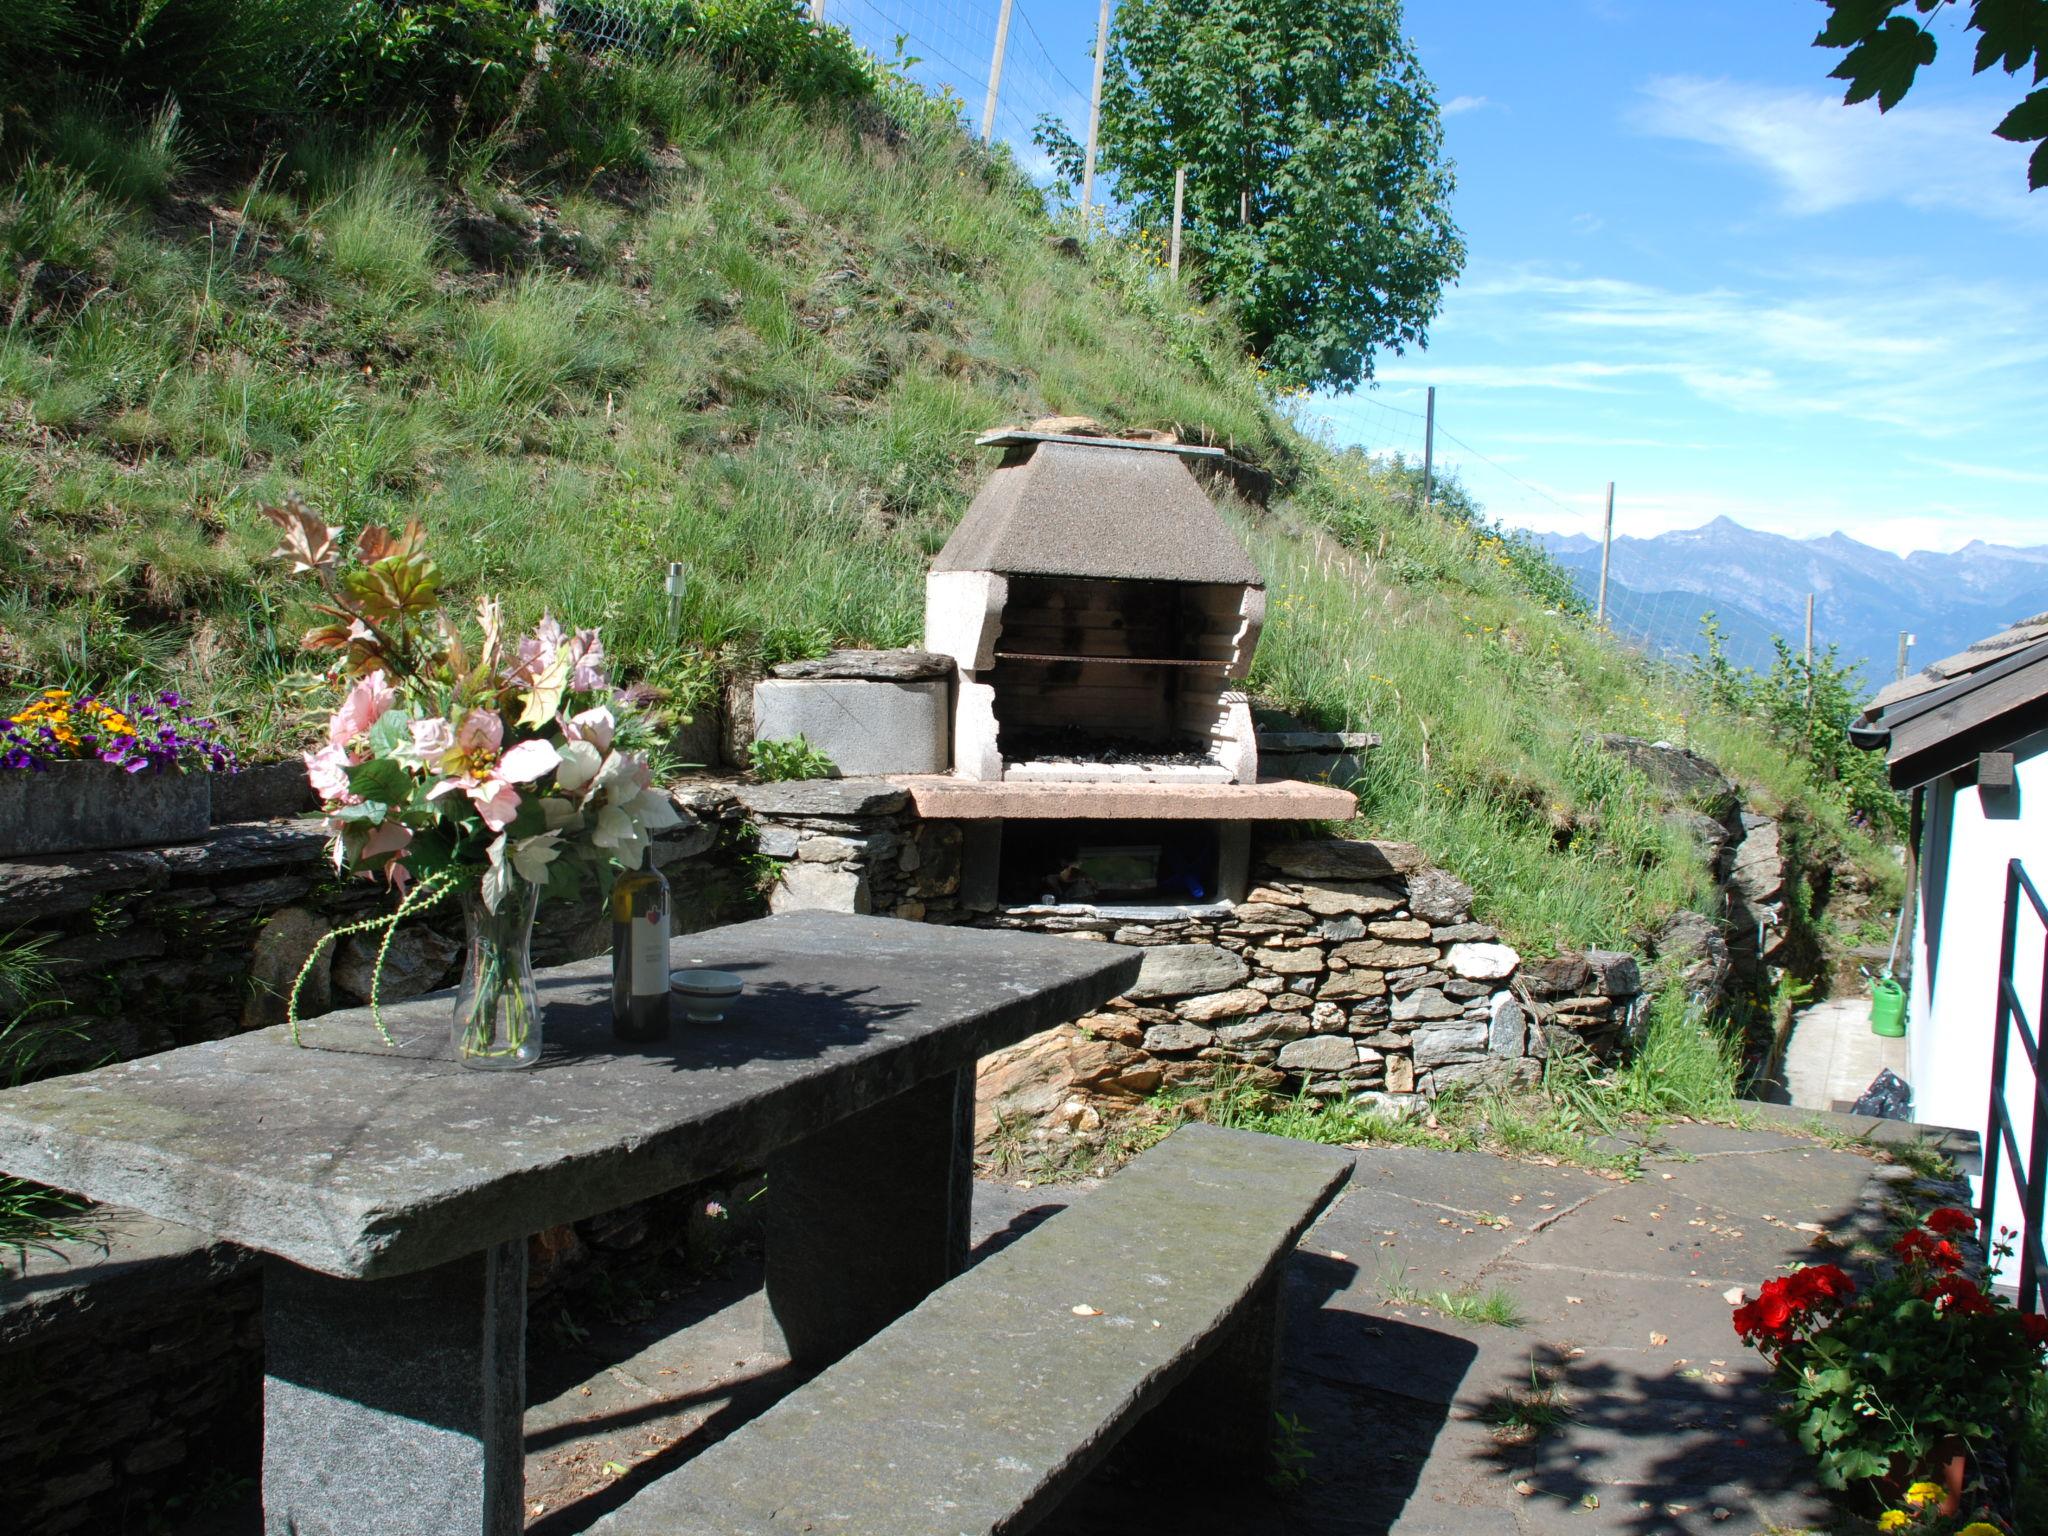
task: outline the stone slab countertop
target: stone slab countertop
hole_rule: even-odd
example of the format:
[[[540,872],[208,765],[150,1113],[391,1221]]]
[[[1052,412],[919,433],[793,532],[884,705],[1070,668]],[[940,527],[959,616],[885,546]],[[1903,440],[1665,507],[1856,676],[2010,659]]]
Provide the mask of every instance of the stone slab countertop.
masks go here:
[[[480,1073],[457,1065],[450,1044],[451,993],[440,992],[384,1010],[397,1048],[381,1043],[365,1009],[330,1014],[302,1025],[303,1049],[278,1027],[0,1092],[0,1170],[177,1222],[341,1278],[379,1278],[412,1272],[759,1160],[804,1134],[1097,1006],[1136,981],[1138,951],[1044,936],[805,911],[675,939],[670,963],[709,966],[742,974],[747,992],[719,1026],[676,1025],[666,1043],[625,1047],[610,1039],[609,956],[538,973],[547,1048],[533,1070]]]
[[[1347,821],[1356,815],[1356,796],[1329,785],[1282,780],[1247,784],[1188,782],[1124,783],[981,781],[938,775],[899,775],[886,780],[908,793],[921,817],[944,820],[1081,819]]]

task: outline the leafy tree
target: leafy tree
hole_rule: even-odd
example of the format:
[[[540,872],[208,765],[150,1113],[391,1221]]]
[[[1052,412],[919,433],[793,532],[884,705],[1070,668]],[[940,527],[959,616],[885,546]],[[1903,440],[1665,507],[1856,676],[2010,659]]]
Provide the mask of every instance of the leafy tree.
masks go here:
[[[1911,89],[1920,68],[1937,58],[1937,41],[1931,28],[1938,15],[1962,5],[1964,0],[1824,0],[1831,13],[1814,46],[1848,51],[1830,77],[1849,82],[1844,101],[1851,105],[1876,97],[1881,112],[1888,112]],[[2029,162],[2029,189],[2048,187],[2048,68],[2048,0],[1970,0],[1965,30],[1977,34],[1972,71],[1980,74],[1995,64],[2011,76],[2031,67],[2033,89],[1993,130],[1998,136],[2018,143],[2036,143]],[[1920,16],[1894,14],[1909,7]]]
[[[1869,694],[1858,663],[1843,663],[1832,645],[1810,663],[1781,636],[1773,636],[1774,660],[1767,673],[1734,665],[1726,655],[1719,621],[1710,611],[1701,622],[1706,654],[1693,660],[1692,677],[1708,703],[1722,712],[1764,724],[1785,747],[1803,759],[1809,784],[1847,810],[1853,820],[1884,835],[1898,836],[1905,828],[1905,802],[1889,785],[1882,754],[1860,750],[1849,740],[1848,729]]]
[[[1256,356],[1282,383],[1348,389],[1371,375],[1374,350],[1423,344],[1445,287],[1461,270],[1466,250],[1448,208],[1455,177],[1445,157],[1436,95],[1401,30],[1400,0],[1122,0],[1111,35],[1105,73],[1100,159],[1137,226],[1161,233],[1170,223],[1176,167],[1188,166],[1184,250],[1201,262],[1207,283],[1236,302]]]

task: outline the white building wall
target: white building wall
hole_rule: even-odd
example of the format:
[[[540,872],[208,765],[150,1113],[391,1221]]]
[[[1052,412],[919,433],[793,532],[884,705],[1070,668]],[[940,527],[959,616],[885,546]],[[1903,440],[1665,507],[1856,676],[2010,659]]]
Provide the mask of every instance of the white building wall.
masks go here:
[[[1915,1118],[1925,1123],[1986,1131],[2007,863],[2020,857],[2034,882],[2048,896],[2048,732],[2016,744],[2018,792],[1981,791],[1946,777],[1928,789],[1921,857],[1922,896],[1914,938],[1915,967],[1909,1001],[1908,1043]],[[2019,934],[2017,980],[2022,998],[2037,1013],[2042,983],[2043,931],[2024,910]],[[2008,1101],[2025,1134],[2025,1078],[2009,1067]],[[2017,1226],[2008,1187],[2001,1195],[2000,1219]],[[2017,1066],[2022,1060],[2016,1042],[2009,1048]]]

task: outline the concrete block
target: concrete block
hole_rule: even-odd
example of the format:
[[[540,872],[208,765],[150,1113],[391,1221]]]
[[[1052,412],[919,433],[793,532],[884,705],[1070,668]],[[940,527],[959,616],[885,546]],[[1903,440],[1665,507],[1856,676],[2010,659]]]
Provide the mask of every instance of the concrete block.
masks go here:
[[[933,572],[927,574],[927,599],[924,643],[927,650],[953,657],[964,671],[985,671],[993,667],[1002,610],[1008,598],[1008,579],[991,571]]]
[[[1248,676],[1265,618],[1268,595],[1263,587],[1246,587],[1243,592],[1239,607],[1239,625],[1233,640],[1232,660],[1226,676],[1240,680]]]
[[[831,759],[845,775],[943,772],[950,763],[947,684],[939,680],[902,683],[835,679],[771,679],[756,684],[754,692],[754,739],[779,740],[801,736]]]
[[[770,911],[776,913],[817,910],[866,915],[872,910],[872,896],[865,871],[814,863],[793,863],[784,867],[777,883],[770,894]]]
[[[953,726],[954,766],[960,778],[995,783],[1003,778],[1003,768],[999,742],[999,728],[994,709],[994,690],[992,685],[963,676],[956,683]]]

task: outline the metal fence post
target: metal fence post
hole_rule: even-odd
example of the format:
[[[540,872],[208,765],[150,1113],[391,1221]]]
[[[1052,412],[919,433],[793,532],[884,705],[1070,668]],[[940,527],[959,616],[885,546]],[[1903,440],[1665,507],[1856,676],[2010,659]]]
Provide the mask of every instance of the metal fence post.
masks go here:
[[[1091,216],[1099,131],[1100,111],[1112,0],[1101,0],[1091,93],[1081,206],[1081,212],[1084,237],[1092,234]]]
[[[1169,267],[1171,277],[1177,281],[1180,274],[1185,187],[1186,183],[1186,164],[1180,164],[1176,169],[1171,240],[1170,244]]]
[[[1002,0],[999,14],[989,79],[981,127],[981,139],[985,144],[991,142],[995,123],[999,88],[1004,65],[1007,39],[1014,0]]]

